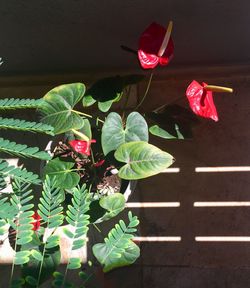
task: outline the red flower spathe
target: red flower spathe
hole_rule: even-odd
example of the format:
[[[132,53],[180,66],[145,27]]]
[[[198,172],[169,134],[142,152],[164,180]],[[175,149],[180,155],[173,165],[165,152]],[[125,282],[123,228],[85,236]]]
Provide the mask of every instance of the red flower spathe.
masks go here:
[[[143,69],[153,69],[159,64],[163,66],[168,64],[170,60],[171,60],[173,56],[174,46],[172,38],[170,37],[168,44],[162,56],[158,56],[158,53],[161,46],[166,33],[166,29],[162,26],[154,22],[153,22],[142,34],[139,40],[138,58]]]
[[[70,146],[77,152],[85,155],[90,156],[90,149],[91,143],[96,143],[96,141],[97,140],[93,139],[89,141],[79,140],[75,140],[69,141]]]
[[[40,228],[41,216],[39,215],[37,211],[35,212],[34,213],[32,217],[34,219],[33,223],[32,221],[31,223],[33,226],[32,230],[36,231]]]
[[[206,118],[210,118],[215,121],[218,121],[218,117],[216,108],[213,101],[213,95],[211,91],[207,91],[205,87],[207,86],[207,84],[203,82],[201,86],[197,81],[194,80],[188,87],[186,91],[186,95],[188,99],[189,103],[190,106],[194,113],[198,115]]]

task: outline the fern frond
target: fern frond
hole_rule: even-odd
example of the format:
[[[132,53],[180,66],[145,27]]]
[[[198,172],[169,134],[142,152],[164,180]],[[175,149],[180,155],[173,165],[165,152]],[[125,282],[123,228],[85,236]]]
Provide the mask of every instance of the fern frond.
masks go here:
[[[115,226],[108,234],[108,237],[104,238],[104,243],[99,243],[94,245],[92,249],[95,256],[98,260],[104,267],[103,271],[107,272],[115,268],[129,265],[135,262],[138,257],[139,257],[140,253],[139,247],[132,241],[133,233],[137,231],[136,227],[139,223],[137,216],[133,216],[130,210],[128,214],[129,223],[127,227],[123,220],[121,220]]]
[[[24,157],[30,157],[37,158],[43,160],[49,160],[52,158],[51,157],[48,153],[43,151],[39,151],[39,148],[37,147],[28,147],[27,145],[23,144],[17,144],[16,142],[10,141],[6,139],[0,138],[0,151],[14,155],[16,155]]]
[[[68,205],[68,210],[66,211],[67,217],[66,215],[66,220],[73,228],[73,232],[71,231],[64,231],[67,236],[72,239],[73,239],[73,243],[72,250],[75,250],[80,248],[85,245],[85,243],[86,239],[85,238],[82,244],[82,245],[77,244],[77,239],[85,237],[86,238],[86,235],[88,230],[89,220],[90,216],[86,213],[89,209],[90,204],[90,200],[88,191],[85,184],[81,188],[79,187],[74,188],[72,191],[73,196],[72,201],[72,205]],[[68,233],[66,232],[70,232],[70,234]]]
[[[0,110],[17,109],[33,108],[37,108],[41,106],[44,102],[44,100],[42,99],[22,99],[16,98],[18,99],[12,98],[6,98],[0,100]]]
[[[71,229],[64,228],[64,232],[68,237],[72,239],[72,243],[71,250],[81,249],[86,243],[89,221],[90,216],[86,214],[89,209],[90,204],[90,200],[88,191],[85,184],[81,188],[77,187],[72,190],[73,197],[72,200],[72,205],[68,205],[66,220],[71,226]],[[81,263],[80,258],[70,258],[69,262],[66,269],[77,269],[81,267]]]
[[[63,208],[61,204],[63,200],[62,192],[60,188],[56,188],[56,182],[54,178],[50,179],[47,175],[43,186],[42,197],[40,198],[40,202],[38,205],[39,210],[38,212],[41,217],[46,224],[47,222],[47,227],[50,228],[54,228],[58,227],[62,224],[63,220],[63,217],[62,212]]]
[[[32,122],[18,119],[10,118],[4,118],[0,117],[0,129],[12,129],[22,131],[27,131],[34,132],[45,133],[50,135],[54,135],[53,132],[54,128],[52,126],[42,123]]]
[[[5,180],[5,176],[4,178],[3,175],[0,174],[0,191],[7,187],[7,184]]]
[[[39,207],[38,213],[42,219],[45,223],[47,228],[56,228],[60,226],[63,222],[64,218],[62,214],[63,208],[61,204],[63,200],[63,196],[62,192],[60,188],[56,188],[56,182],[55,178],[51,178],[47,175],[45,179],[43,187],[42,196],[39,200],[38,209]],[[47,254],[51,253],[47,250],[55,247],[59,245],[59,240],[60,240],[59,236],[52,233],[47,239],[43,246],[42,257],[40,261],[40,265],[39,272],[37,279],[37,287],[39,287],[41,275],[43,267],[44,260]]]
[[[32,217],[34,213],[31,209],[35,206],[29,202],[33,199],[32,190],[29,190],[30,184],[14,179],[12,184],[12,188],[14,193],[12,193],[10,201],[12,205],[16,210],[18,215],[16,222],[12,221],[11,226],[16,230],[17,236],[16,240],[16,244],[21,245],[26,244],[32,241],[33,229],[32,231],[34,219]]]
[[[4,197],[2,193],[0,199],[0,235],[2,235],[6,233],[6,224],[8,224],[8,222],[13,220],[15,217],[17,213],[17,210],[10,204],[8,200],[9,200],[8,197]]]
[[[16,178],[16,179],[21,181],[30,183],[35,184],[39,184],[41,181],[38,175],[28,171],[24,168],[16,167],[8,164],[8,163],[6,160],[0,159],[0,192],[6,185],[6,183],[4,179],[8,176],[12,178]]]
[[[6,221],[11,220],[15,217],[18,212],[18,211],[15,207],[10,204],[8,197],[5,197],[2,192],[0,199],[0,219],[5,219]]]

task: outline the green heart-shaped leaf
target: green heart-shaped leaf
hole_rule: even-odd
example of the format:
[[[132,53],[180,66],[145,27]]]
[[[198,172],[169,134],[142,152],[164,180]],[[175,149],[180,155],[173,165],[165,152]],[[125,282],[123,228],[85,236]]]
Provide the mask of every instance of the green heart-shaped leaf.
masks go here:
[[[137,112],[131,112],[127,118],[126,126],[124,130],[122,120],[119,114],[112,112],[107,117],[102,129],[102,136],[101,138],[103,151],[105,155],[112,151],[117,149],[121,144],[133,141],[143,141],[148,142],[148,127],[146,122],[144,118]]]
[[[66,162],[62,161],[58,158],[56,158],[52,160],[45,166],[45,175],[48,175],[56,178],[56,186],[61,188],[64,189],[70,189],[74,187],[79,183],[80,177],[78,173],[72,171],[74,164],[73,162]]]
[[[59,134],[63,133],[72,129],[80,129],[84,124],[83,120],[73,109],[76,104],[81,100],[85,92],[85,85],[81,83],[74,83],[70,84],[67,84],[56,87],[48,92],[43,98],[44,102],[39,109],[41,112],[43,117],[41,121],[54,127],[54,133]]]
[[[101,219],[103,221],[108,220],[114,217],[120,213],[125,207],[125,197],[120,193],[116,193],[102,198],[101,199],[99,202],[100,206],[108,211],[105,214]]]
[[[133,180],[145,178],[159,173],[170,166],[173,163],[174,157],[168,153],[161,150],[153,145],[140,141],[135,142],[125,143],[119,147],[116,151],[114,155],[117,160],[126,164],[120,168],[118,173],[119,177],[125,179],[129,180]]]
[[[90,121],[89,120],[85,118],[84,120],[83,118],[84,124],[84,126],[80,129],[80,133],[81,132],[85,135],[90,139],[92,139],[92,134]]]
[[[91,95],[85,95],[83,98],[82,102],[83,106],[84,107],[88,107],[94,104],[96,101]]]
[[[103,112],[107,112],[111,107],[113,103],[113,100],[107,100],[109,101],[102,102],[98,102],[98,106],[99,110]]]

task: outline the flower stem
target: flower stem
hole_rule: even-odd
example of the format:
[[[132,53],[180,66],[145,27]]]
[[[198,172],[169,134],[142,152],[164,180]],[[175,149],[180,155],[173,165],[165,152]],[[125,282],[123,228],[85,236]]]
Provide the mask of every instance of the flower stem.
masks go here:
[[[173,25],[173,23],[174,22],[170,21],[167,28],[163,41],[160,48],[158,52],[158,56],[161,57],[162,57],[162,56],[164,53],[168,45],[170,38]]]
[[[134,110],[137,110],[143,103],[146,98],[147,95],[152,81],[153,75],[153,71],[152,73],[151,71],[150,76],[145,92],[143,97],[140,102],[135,108]]]
[[[72,132],[78,136],[83,140],[85,141],[89,141],[90,139],[84,134],[74,129],[71,129]]]
[[[231,88],[219,86],[211,85],[207,85],[203,88],[207,90],[207,91],[218,92],[224,92],[233,93],[233,89]]]

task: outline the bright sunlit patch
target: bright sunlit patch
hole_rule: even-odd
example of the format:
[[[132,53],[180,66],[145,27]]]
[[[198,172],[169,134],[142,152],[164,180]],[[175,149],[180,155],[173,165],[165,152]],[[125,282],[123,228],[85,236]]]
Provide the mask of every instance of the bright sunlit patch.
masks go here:
[[[200,242],[250,242],[250,237],[246,236],[198,236],[200,237],[195,237],[195,241]]]
[[[223,202],[194,202],[193,206],[196,207],[239,207],[250,206],[250,202],[246,201],[227,201]]]
[[[195,172],[245,172],[250,171],[250,166],[222,166],[220,167],[197,167],[195,168]]]
[[[179,242],[181,241],[181,237],[177,236],[170,237],[166,236],[146,236],[144,237],[135,237],[134,236],[133,241],[146,242]]]
[[[130,203],[126,203],[126,207],[129,208],[153,208],[170,207],[180,207],[180,202],[128,202]]]
[[[180,172],[180,168],[168,168],[164,170],[163,169],[162,173],[179,173]]]

